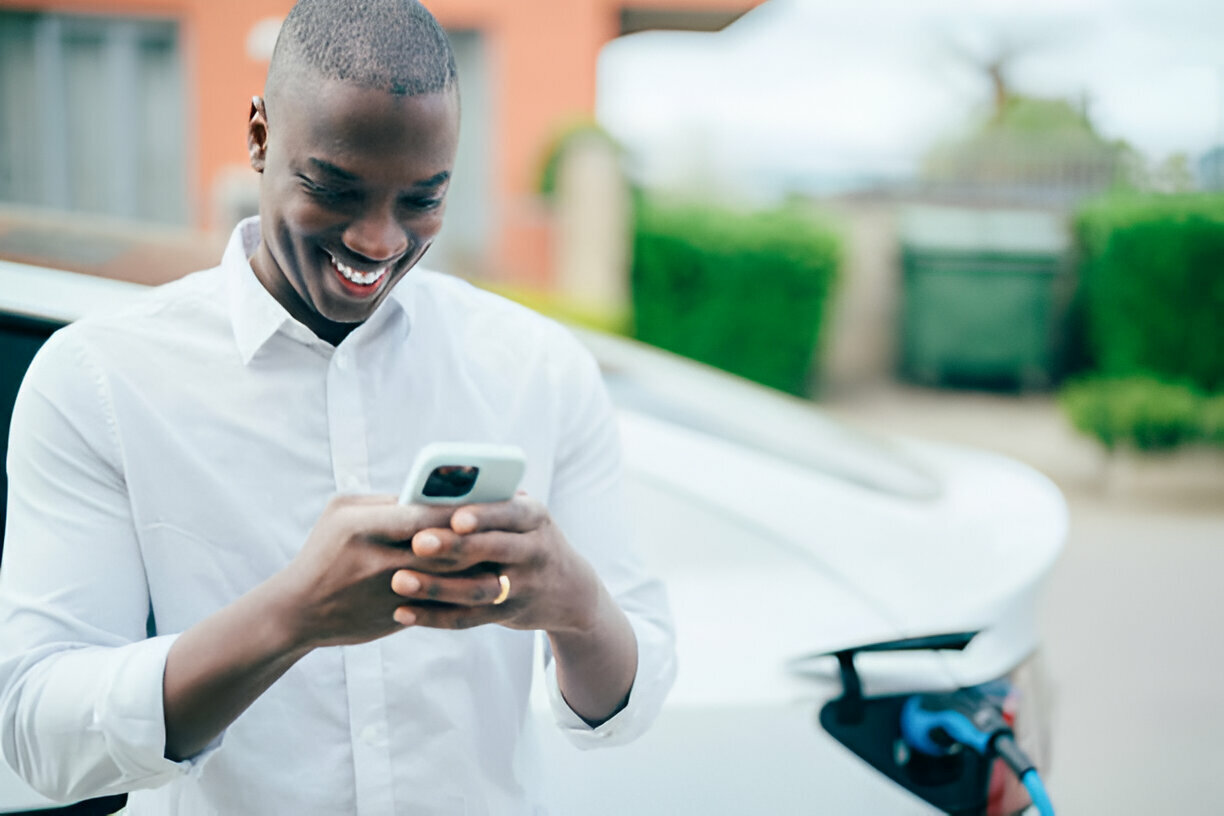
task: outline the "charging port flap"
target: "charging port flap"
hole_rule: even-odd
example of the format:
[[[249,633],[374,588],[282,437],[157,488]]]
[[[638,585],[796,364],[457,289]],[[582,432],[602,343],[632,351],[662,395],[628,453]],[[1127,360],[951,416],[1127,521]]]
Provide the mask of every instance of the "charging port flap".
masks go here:
[[[902,735],[901,726],[903,707],[912,694],[866,697],[854,661],[856,654],[867,652],[924,651],[963,651],[978,632],[957,632],[867,644],[801,659],[803,663],[815,657],[834,657],[838,661],[843,693],[823,706],[819,715],[820,725],[834,738],[878,771],[899,785],[945,813],[961,816],[981,816],[986,813],[992,760],[954,744],[945,755],[933,756],[911,749]]]

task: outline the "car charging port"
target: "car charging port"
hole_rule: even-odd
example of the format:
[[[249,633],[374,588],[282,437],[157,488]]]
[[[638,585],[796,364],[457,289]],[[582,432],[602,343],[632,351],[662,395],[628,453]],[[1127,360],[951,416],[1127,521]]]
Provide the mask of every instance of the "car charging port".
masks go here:
[[[988,813],[989,791],[996,752],[974,750],[933,720],[934,727],[922,729],[926,738],[918,746],[903,730],[907,707],[918,706],[913,701],[926,696],[913,694],[866,697],[855,664],[856,655],[867,652],[928,651],[962,651],[978,633],[960,632],[869,644],[814,657],[836,657],[844,694],[824,704],[819,715],[821,726],[833,737],[886,777],[943,812],[957,816],[984,816]],[[908,716],[911,722],[927,722],[911,712]],[[798,665],[811,658],[804,658],[794,664],[798,672]],[[996,707],[1001,722],[1005,725],[1000,709]]]

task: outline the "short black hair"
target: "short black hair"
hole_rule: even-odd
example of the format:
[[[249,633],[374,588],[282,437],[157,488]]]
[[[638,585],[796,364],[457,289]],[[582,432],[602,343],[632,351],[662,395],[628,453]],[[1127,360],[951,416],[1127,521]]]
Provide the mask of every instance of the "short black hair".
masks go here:
[[[286,75],[308,68],[323,78],[346,81],[368,88],[380,88],[397,95],[413,96],[443,91],[453,87],[456,81],[455,57],[446,34],[432,14],[418,0],[299,0],[291,10],[280,30],[269,68],[266,93],[270,94]]]

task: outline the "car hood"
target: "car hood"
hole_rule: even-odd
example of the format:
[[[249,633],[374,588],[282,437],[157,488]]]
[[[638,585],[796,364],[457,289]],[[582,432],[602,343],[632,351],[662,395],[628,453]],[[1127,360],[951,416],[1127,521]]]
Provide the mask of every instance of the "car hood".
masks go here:
[[[909,496],[829,473],[633,411],[622,411],[620,419],[633,512],[665,527],[644,537],[654,565],[667,581],[675,609],[682,673],[676,696],[723,696],[741,701],[756,696],[829,694],[837,689],[836,661],[801,658],[864,644],[947,632],[982,631],[964,652],[951,654],[908,653],[863,655],[857,658],[869,693],[952,687],[994,679],[1020,663],[1036,646],[1035,603],[1040,585],[1059,553],[1066,533],[1066,511],[1061,495],[1047,479],[1023,465],[992,454],[913,440],[896,440],[903,459],[920,464],[937,490]],[[682,506],[684,523],[658,521]],[[690,666],[704,676],[699,681],[685,677]]]
[[[711,615],[702,587],[737,607],[756,649],[771,649],[774,662],[877,642],[952,632],[981,631],[961,653],[866,653],[857,659],[869,691],[923,685],[938,688],[991,680],[1017,665],[1037,646],[1035,612],[1038,592],[1066,540],[1067,510],[1061,494],[1047,478],[1019,462],[983,451],[880,434],[835,421],[813,404],[631,340],[576,330],[597,359],[620,414],[628,478],[641,497],[652,491],[692,510],[691,516],[720,520],[724,532],[711,531],[706,542],[738,537],[744,544],[732,553],[667,557],[661,569],[672,588],[680,633],[704,637],[702,620]],[[836,680],[836,660],[802,661],[786,674]],[[648,541],[652,550],[683,551],[684,530],[673,530],[671,538]],[[754,575],[755,597],[734,590]]]

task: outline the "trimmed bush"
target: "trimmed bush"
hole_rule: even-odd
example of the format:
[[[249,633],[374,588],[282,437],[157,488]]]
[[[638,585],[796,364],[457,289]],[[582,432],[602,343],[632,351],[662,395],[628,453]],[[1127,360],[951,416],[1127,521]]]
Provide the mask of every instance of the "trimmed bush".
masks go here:
[[[1224,393],[1215,396],[1205,398],[1200,409],[1200,423],[1205,441],[1212,445],[1224,447]]]
[[[669,202],[643,195],[638,200],[632,274],[632,296],[636,338],[792,394],[804,394],[840,258],[840,242],[834,231],[798,207],[744,213],[701,204]]]
[[[1083,380],[1068,385],[1060,396],[1063,407],[1078,430],[1097,437],[1107,448],[1129,447],[1149,451],[1167,450],[1190,443],[1224,445],[1224,396],[1207,397],[1192,385],[1168,383],[1149,376],[1133,376],[1124,378],[1103,378]]]
[[[1106,376],[1125,376],[1145,372],[1170,381],[1186,380],[1208,393],[1224,389],[1224,195],[1154,195],[1106,198],[1088,205],[1078,215],[1076,229],[1082,259],[1080,299],[1084,323],[1083,329],[1090,366]]]

